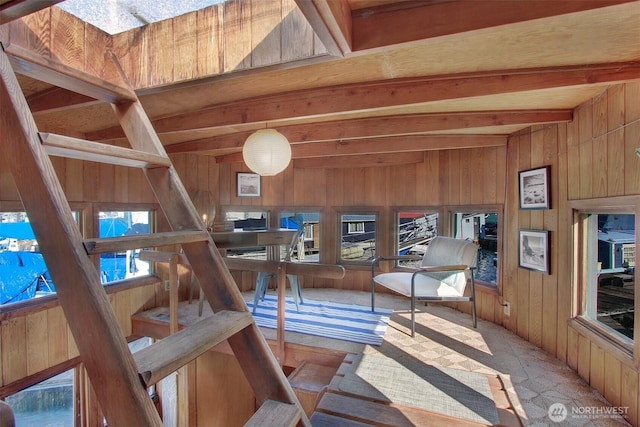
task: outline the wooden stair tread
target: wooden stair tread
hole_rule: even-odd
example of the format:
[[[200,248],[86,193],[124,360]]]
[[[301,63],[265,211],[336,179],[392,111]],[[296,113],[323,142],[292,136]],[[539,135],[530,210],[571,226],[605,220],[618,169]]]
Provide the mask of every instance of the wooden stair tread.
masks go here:
[[[245,312],[221,311],[171,335],[161,340],[156,343],[137,352],[133,355],[137,366],[140,377],[146,387],[154,383],[188,363],[208,350],[251,324],[253,320],[251,313]]]
[[[311,417],[310,421],[313,427],[333,427],[337,426],[344,427],[362,427],[371,426],[374,424],[370,424],[339,417],[334,415],[318,412],[314,412]]]
[[[136,94],[129,88],[120,86],[68,66],[58,61],[48,58],[16,45],[1,46],[8,57],[12,67],[18,73],[92,98],[98,100],[111,103],[118,103],[133,102],[137,100]]]
[[[249,420],[244,427],[295,427],[300,420],[302,412],[300,408],[294,404],[285,403],[272,400],[266,400]]]
[[[171,167],[171,162],[169,158],[161,155],[85,140],[62,135],[40,132],[39,134],[42,144],[49,155],[102,163],[122,166],[143,168],[148,167]]]
[[[131,249],[135,249],[168,245],[200,242],[209,240],[210,237],[208,231],[196,230],[169,232],[149,234],[97,239],[86,239],[82,242],[88,255],[94,254],[119,252]]]
[[[324,394],[316,408],[316,412],[328,413],[339,417],[379,426],[387,426],[391,425],[399,427],[420,425],[424,427],[447,427],[451,425],[462,427],[477,427],[483,424],[451,417],[436,413],[392,404],[379,403],[344,395],[340,395],[329,392]]]

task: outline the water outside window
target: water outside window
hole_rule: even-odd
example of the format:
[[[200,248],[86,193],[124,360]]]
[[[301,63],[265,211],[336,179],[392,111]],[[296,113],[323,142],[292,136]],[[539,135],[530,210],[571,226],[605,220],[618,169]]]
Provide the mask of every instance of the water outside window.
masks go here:
[[[7,397],[6,401],[13,409],[16,420],[16,427],[74,427],[74,368]]]
[[[493,285],[497,285],[498,243],[498,215],[493,212],[478,212],[474,213],[454,213],[454,226],[453,235],[455,238],[472,240],[478,242],[480,247],[478,252],[477,267],[475,274],[475,279]]]

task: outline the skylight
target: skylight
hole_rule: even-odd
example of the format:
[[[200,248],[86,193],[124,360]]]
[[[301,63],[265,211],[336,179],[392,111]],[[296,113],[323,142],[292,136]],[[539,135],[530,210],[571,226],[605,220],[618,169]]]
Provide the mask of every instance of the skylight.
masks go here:
[[[215,4],[222,3],[226,0],[105,0],[101,1],[91,0],[67,0],[57,4],[60,8],[82,20],[112,35],[122,32],[205,8]]]

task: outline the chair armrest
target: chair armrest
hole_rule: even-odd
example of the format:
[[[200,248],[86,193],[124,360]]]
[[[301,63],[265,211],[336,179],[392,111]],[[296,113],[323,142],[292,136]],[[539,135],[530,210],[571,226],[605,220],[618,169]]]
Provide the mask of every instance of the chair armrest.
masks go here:
[[[378,265],[380,261],[399,260],[421,260],[424,258],[419,255],[400,255],[396,256],[379,256],[371,259],[371,268],[372,278],[375,274],[375,269],[377,265]]]
[[[470,267],[466,265],[449,265],[447,266],[437,266],[429,267],[431,266],[419,267],[416,272],[417,273],[423,272],[426,273],[437,272],[460,271],[465,271],[465,270],[474,268],[476,267]]]
[[[399,255],[397,256],[378,256],[372,259],[371,261],[373,265],[378,265],[379,261],[398,260],[422,260],[423,257],[419,255]]]

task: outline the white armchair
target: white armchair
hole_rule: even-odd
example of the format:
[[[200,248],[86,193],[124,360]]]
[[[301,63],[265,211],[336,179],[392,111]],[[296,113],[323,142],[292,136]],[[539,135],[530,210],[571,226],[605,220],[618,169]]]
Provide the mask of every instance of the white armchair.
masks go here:
[[[472,311],[473,327],[477,328],[476,314],[474,273],[478,248],[477,244],[471,241],[437,236],[428,245],[419,268],[413,271],[402,271],[376,274],[376,268],[381,260],[420,259],[419,257],[409,256],[376,257],[372,262],[371,301],[371,309],[375,311],[375,284],[382,286],[411,299],[411,337],[415,336],[415,301],[440,302],[463,301],[472,303]],[[469,295],[465,295],[466,286],[470,281],[471,287]]]

